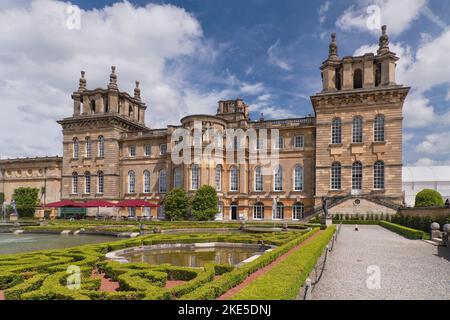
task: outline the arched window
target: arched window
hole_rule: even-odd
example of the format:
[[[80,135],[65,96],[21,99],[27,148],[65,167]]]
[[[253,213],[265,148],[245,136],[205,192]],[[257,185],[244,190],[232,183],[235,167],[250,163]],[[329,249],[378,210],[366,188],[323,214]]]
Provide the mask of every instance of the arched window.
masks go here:
[[[191,168],[191,190],[197,190],[199,189],[200,179],[200,172],[199,165],[195,164],[193,164]]]
[[[78,194],[78,173],[74,172],[72,174],[72,194]]]
[[[334,118],[332,122],[332,139],[331,143],[334,144],[341,144],[342,142],[342,126],[341,119],[339,118]]]
[[[340,190],[341,188],[341,164],[337,162],[334,162],[331,167],[331,189],[334,190]]]
[[[98,139],[98,157],[104,157],[104,138],[103,136],[99,136]]]
[[[355,143],[362,143],[363,141],[363,121],[362,117],[358,116],[357,116],[353,118],[352,125],[352,142]]]
[[[274,191],[282,191],[283,189],[283,170],[281,166],[279,166],[275,169],[274,174]]]
[[[221,191],[222,189],[222,167],[221,165],[217,165],[215,169],[215,187],[216,191]]]
[[[260,202],[258,202],[254,205],[253,210],[253,220],[263,220],[264,218],[264,204]]]
[[[85,140],[85,156],[86,158],[90,158],[92,154],[92,148],[91,139],[88,137],[86,137]]]
[[[167,180],[166,169],[165,171],[164,169],[159,171],[159,191],[160,193],[164,193],[167,192]]]
[[[260,166],[256,167],[255,168],[254,175],[255,173],[254,180],[254,190],[257,192],[262,192],[263,190],[263,179],[262,170]]]
[[[128,115],[130,118],[133,114],[133,107],[131,106],[129,106]]]
[[[294,171],[294,191],[303,191],[303,167],[300,165],[296,165]]]
[[[375,117],[374,126],[374,141],[377,142],[384,142],[385,140],[385,119],[383,115],[378,115]]]
[[[90,194],[91,192],[91,176],[90,172],[86,172],[85,175],[85,192],[86,194]]]
[[[356,69],[354,72],[353,81],[353,85],[354,89],[358,89],[363,87],[363,77],[362,70],[360,69]]]
[[[384,170],[385,166],[383,161],[376,161],[374,165],[374,189],[379,190],[383,190],[385,187],[385,182],[384,175],[385,177]]]
[[[182,174],[181,168],[179,167],[178,167],[174,169],[174,187],[177,188],[183,187]]]
[[[151,191],[151,176],[149,171],[147,170],[145,170],[143,174],[143,186],[144,184],[143,192],[146,193],[150,193]]]
[[[362,189],[363,167],[361,162],[357,161],[352,164],[352,190],[362,190]]]
[[[300,220],[304,219],[304,205],[301,203],[298,202],[293,205],[292,220]]]
[[[74,159],[78,159],[79,157],[79,143],[77,138],[74,138],[73,141],[73,157]]]
[[[99,171],[98,174],[97,179],[98,177],[98,193],[104,193],[104,173],[101,171]]]
[[[237,192],[239,189],[239,173],[237,167],[233,166],[230,169],[230,191],[235,192]]]
[[[276,220],[283,220],[284,218],[284,204],[280,202],[279,201],[276,205],[275,212],[273,212],[273,219]]]
[[[136,187],[135,172],[133,171],[129,171],[128,174],[128,193],[135,193],[136,191]]]

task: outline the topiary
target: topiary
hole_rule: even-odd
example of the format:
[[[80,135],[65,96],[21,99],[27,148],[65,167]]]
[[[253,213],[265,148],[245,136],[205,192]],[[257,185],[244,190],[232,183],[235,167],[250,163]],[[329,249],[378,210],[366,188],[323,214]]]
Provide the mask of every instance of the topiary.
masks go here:
[[[200,187],[196,193],[192,201],[192,212],[195,219],[201,221],[214,220],[215,216],[218,212],[218,199],[216,190],[213,187],[204,185],[204,186]]]
[[[430,189],[424,189],[417,194],[415,200],[415,207],[443,207],[444,203],[443,199],[441,195],[438,191]]]
[[[170,191],[165,197],[164,201],[165,209],[165,214],[167,219],[173,221],[178,220],[182,220],[186,219],[189,211],[189,205],[190,207],[189,199],[184,189],[180,188],[175,188]]]

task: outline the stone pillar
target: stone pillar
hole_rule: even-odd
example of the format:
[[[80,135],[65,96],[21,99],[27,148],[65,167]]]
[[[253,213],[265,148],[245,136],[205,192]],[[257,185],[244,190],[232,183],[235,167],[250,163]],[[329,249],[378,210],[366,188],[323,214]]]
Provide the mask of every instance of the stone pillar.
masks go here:
[[[374,81],[374,54],[370,53],[364,55],[364,73],[363,84],[363,88],[373,88],[375,84]]]
[[[343,72],[342,70],[343,78],[342,89],[345,90],[349,90],[353,89],[353,71],[352,64],[353,60],[352,57],[345,57],[343,60]]]

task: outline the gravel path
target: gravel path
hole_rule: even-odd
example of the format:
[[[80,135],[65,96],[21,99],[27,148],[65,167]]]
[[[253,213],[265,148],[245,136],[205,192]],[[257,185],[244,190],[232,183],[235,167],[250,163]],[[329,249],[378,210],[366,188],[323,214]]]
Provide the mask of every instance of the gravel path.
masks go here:
[[[404,299],[414,300],[427,299],[450,299],[450,249],[432,245],[420,240],[409,240],[379,226],[359,226],[359,232],[354,231],[354,225],[343,225],[334,249],[328,257],[327,265],[322,278],[312,292],[312,299],[317,300],[339,299],[354,300],[364,300],[387,299],[391,300]],[[375,280],[378,269],[381,281]],[[369,285],[372,289],[368,289],[367,281]]]

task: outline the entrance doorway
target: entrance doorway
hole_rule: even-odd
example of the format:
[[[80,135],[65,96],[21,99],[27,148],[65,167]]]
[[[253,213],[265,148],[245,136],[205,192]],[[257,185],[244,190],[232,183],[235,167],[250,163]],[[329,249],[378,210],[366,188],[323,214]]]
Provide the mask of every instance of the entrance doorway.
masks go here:
[[[232,203],[230,207],[231,213],[231,220],[238,220],[238,208],[237,204],[233,203],[233,205]]]

